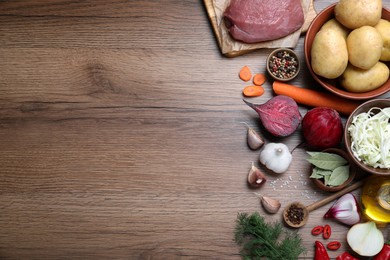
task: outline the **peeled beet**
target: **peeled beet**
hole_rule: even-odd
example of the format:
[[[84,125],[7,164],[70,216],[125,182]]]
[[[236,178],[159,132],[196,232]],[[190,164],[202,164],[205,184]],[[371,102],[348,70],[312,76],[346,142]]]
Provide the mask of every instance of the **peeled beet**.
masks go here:
[[[267,131],[269,131],[273,135],[277,137],[282,137],[290,135],[297,129],[302,119],[300,112],[299,112],[297,103],[291,98],[287,96],[281,95],[272,98],[264,104],[253,104],[249,102],[244,100],[246,104],[257,112],[259,116],[261,122]]]
[[[324,107],[317,107],[307,112],[302,121],[302,125],[303,135],[305,139],[307,144],[313,148],[321,150],[328,148],[337,147],[341,143],[343,132],[343,127],[341,119],[339,113],[335,110],[330,108]]]

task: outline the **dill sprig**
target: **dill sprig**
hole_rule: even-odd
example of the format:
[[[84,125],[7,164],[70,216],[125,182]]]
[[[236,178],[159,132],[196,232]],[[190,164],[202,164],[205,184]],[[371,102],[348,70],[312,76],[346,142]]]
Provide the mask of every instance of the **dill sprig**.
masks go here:
[[[297,259],[300,254],[307,251],[302,244],[302,240],[299,234],[296,232],[284,230],[281,223],[266,223],[263,217],[256,212],[250,215],[247,213],[239,213],[236,221],[235,238],[236,243],[242,247],[240,252],[244,259],[267,259],[271,260],[273,259],[281,260],[279,259],[292,260]]]

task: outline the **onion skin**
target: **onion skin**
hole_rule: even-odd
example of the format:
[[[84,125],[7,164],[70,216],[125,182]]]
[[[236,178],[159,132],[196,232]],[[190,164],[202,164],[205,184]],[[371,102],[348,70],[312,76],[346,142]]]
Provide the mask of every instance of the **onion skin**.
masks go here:
[[[311,147],[315,149],[321,150],[329,148],[337,147],[341,143],[343,132],[343,125],[339,113],[335,110],[331,108],[323,107],[317,107],[308,111],[304,117],[303,116],[302,125],[303,135],[305,139],[307,144]]]
[[[331,218],[335,219],[344,224],[351,226],[360,222],[361,221],[360,208],[358,203],[355,197],[352,193],[347,193],[338,199],[325,214],[323,218]]]

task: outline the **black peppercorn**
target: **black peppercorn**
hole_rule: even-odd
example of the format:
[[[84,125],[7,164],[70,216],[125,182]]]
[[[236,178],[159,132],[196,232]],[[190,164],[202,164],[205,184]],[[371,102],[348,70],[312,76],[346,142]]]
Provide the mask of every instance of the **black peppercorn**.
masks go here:
[[[304,217],[304,209],[296,205],[291,205],[291,206],[288,210],[286,214],[287,214],[287,219],[292,223],[297,225],[301,223],[303,221]]]

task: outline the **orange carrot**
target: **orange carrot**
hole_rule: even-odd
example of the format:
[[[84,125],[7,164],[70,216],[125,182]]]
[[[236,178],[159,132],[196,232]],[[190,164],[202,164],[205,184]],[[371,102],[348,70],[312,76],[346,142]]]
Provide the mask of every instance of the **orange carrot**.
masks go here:
[[[249,97],[256,97],[260,96],[264,94],[264,88],[261,86],[255,85],[251,85],[253,86],[248,86],[243,89],[243,95]]]
[[[255,74],[253,78],[253,82],[254,84],[259,86],[265,83],[266,79],[266,76],[263,74],[257,73],[259,74]]]
[[[246,81],[246,82],[250,80],[252,76],[251,72],[248,66],[243,66],[245,67],[242,67],[239,73],[239,77],[244,81]]]
[[[294,99],[298,103],[304,105],[315,107],[319,107],[320,106],[325,107],[329,107],[334,109],[340,113],[345,115],[349,115],[362,103],[354,100],[349,100],[329,93],[325,93],[296,86],[288,84],[278,81],[274,81],[273,85],[273,89],[276,94],[288,96]]]

